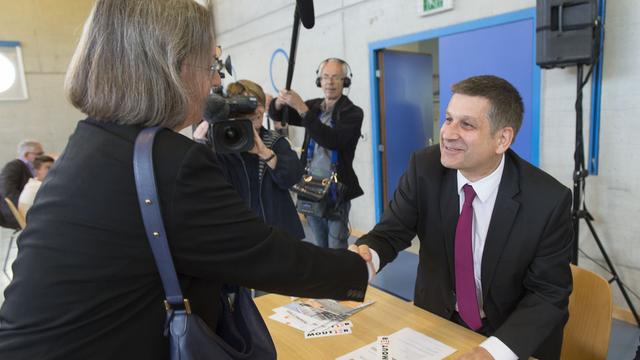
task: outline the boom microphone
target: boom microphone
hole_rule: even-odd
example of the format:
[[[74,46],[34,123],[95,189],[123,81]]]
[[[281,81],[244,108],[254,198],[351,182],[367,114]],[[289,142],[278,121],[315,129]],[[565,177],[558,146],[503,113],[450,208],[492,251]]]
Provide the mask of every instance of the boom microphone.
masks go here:
[[[310,29],[314,27],[315,23],[315,18],[313,0],[296,0],[297,8],[299,12],[301,22],[305,28]]]

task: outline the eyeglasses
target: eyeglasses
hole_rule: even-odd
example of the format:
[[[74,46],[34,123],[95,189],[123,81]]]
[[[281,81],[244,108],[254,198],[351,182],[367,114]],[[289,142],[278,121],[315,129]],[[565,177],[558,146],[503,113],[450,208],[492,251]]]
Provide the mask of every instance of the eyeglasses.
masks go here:
[[[332,81],[330,82],[336,81],[340,81],[344,79],[344,77],[336,75],[330,75],[332,76],[326,75],[322,75],[321,80],[327,82]]]
[[[221,71],[224,69],[224,64],[222,60],[221,61],[222,51],[222,47],[219,45],[217,45],[215,50],[214,63],[210,69],[210,73],[212,77],[217,71],[220,77],[220,78],[224,78],[225,74]]]
[[[33,154],[37,156],[41,156],[45,154],[44,153],[43,151],[37,152],[28,151],[27,154]]]
[[[216,54],[213,59],[213,64],[206,68],[198,66],[192,65],[189,66],[209,71],[209,75],[213,77],[217,72],[221,78],[225,78],[225,75],[223,71],[225,67],[224,63],[220,57],[221,53],[221,47],[217,45],[216,50]]]
[[[213,76],[216,72],[221,76],[219,77],[224,78],[224,73],[221,71],[224,69],[224,65],[222,60],[220,58],[216,57],[215,56],[214,61],[214,62],[211,66],[209,70],[210,70],[210,75]]]
[[[217,58],[214,58],[214,61],[212,65],[208,67],[204,67],[192,65],[189,66],[208,71],[210,76],[212,77],[217,73],[219,74],[221,78],[224,78],[224,74],[222,71],[224,67],[224,66],[221,60]]]

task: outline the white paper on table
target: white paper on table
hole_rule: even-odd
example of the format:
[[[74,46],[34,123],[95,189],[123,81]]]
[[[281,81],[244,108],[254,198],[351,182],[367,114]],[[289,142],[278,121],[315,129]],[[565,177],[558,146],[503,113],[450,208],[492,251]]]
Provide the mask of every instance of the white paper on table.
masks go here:
[[[337,322],[320,321],[301,313],[293,311],[286,307],[281,307],[273,309],[274,313],[269,318],[297,329],[301,331],[306,332],[317,329],[322,329],[331,326]]]
[[[440,360],[454,353],[456,349],[410,328],[404,328],[388,336],[391,338],[391,354],[393,360],[413,360],[417,359],[424,360]],[[352,352],[337,358],[336,360],[378,360],[379,356],[376,351],[378,343],[374,342]]]

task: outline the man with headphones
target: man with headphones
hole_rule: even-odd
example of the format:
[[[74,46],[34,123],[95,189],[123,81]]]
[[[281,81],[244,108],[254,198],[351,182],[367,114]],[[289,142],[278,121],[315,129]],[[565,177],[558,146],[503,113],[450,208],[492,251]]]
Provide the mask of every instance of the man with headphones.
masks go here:
[[[351,200],[363,194],[352,165],[363,122],[363,110],[354,104],[342,91],[351,85],[352,75],[350,67],[343,59],[329,58],[320,63],[316,72],[316,85],[323,90],[324,97],[305,101],[293,90],[282,90],[277,98],[273,100],[269,109],[269,116],[276,121],[281,121],[284,107],[288,107],[290,125],[305,127],[305,134],[301,156],[302,163],[311,175],[329,178],[334,170],[337,174],[337,180],[346,186],[341,198],[329,213],[322,217],[311,215],[305,215],[313,234],[313,241],[317,246],[335,248],[347,248],[347,240],[349,236],[348,216],[351,204]]]

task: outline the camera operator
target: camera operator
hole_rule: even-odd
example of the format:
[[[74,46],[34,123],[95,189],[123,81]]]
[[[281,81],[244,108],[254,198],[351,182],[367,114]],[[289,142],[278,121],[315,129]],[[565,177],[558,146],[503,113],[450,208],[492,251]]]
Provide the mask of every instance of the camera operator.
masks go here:
[[[253,127],[254,145],[249,151],[237,153],[220,153],[216,154],[226,178],[255,213],[263,218],[265,222],[286,232],[298,239],[303,239],[305,235],[294,205],[288,190],[303,176],[303,168],[296,153],[292,150],[287,139],[275,131],[265,129],[262,124],[266,101],[265,93],[259,85],[249,80],[240,80],[227,86],[227,97],[242,96],[252,96],[257,99],[258,104],[254,113],[247,116],[251,119]],[[204,139],[209,126],[207,122],[203,122],[194,132],[194,137]]]
[[[348,97],[343,94],[343,89],[350,87],[352,76],[349,65],[343,60],[336,58],[330,58],[321,62],[316,72],[316,85],[322,89],[325,97],[303,101],[295,91],[281,91],[278,97],[272,101],[269,111],[269,116],[276,121],[281,121],[285,104],[289,107],[289,121],[292,125],[305,127],[305,136],[302,148],[301,161],[311,175],[327,178],[331,176],[334,167],[337,173],[337,180],[346,186],[342,196],[335,201],[329,200],[328,211],[322,216],[304,214],[314,235],[315,244],[322,247],[339,248],[346,248],[349,235],[348,217],[352,199],[363,194],[352,165],[363,119],[363,110],[352,103]]]

